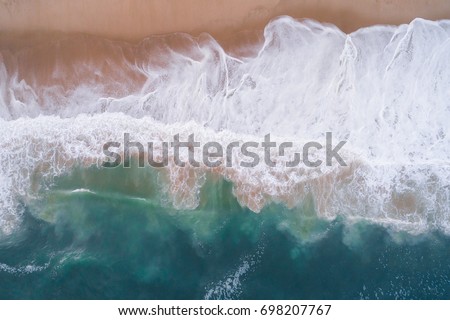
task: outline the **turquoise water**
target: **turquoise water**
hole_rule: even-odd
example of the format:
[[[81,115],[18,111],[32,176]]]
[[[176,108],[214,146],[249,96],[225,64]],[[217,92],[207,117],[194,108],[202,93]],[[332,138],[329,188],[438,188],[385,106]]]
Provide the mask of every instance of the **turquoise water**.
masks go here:
[[[318,219],[314,212],[312,201],[304,203],[301,208],[290,209],[273,203],[258,214],[240,206],[233,195],[231,183],[208,176],[202,189],[200,205],[196,210],[176,210],[170,207],[159,187],[157,175],[152,170],[98,169],[83,170],[77,169],[67,176],[58,179],[50,190],[45,191],[39,200],[27,202],[24,222],[19,231],[0,241],[0,298],[39,299],[304,299],[421,299],[450,298],[450,238],[440,233],[431,233],[414,236],[365,222],[349,223],[341,220],[327,221]],[[90,189],[72,192],[80,188]]]

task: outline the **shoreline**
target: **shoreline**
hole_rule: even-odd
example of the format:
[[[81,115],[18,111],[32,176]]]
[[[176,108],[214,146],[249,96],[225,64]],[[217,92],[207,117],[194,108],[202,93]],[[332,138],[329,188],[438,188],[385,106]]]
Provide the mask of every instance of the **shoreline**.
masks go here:
[[[50,0],[37,0],[30,3],[17,0],[0,0],[0,35],[25,36],[40,34],[80,33],[104,37],[115,40],[138,41],[152,35],[156,35],[183,32],[196,36],[204,32],[211,34],[217,40],[226,42],[242,33],[246,34],[262,30],[269,21],[278,16],[287,15],[297,19],[307,18],[335,25],[343,31],[349,33],[361,28],[378,24],[397,25],[407,23],[418,17],[430,20],[438,20],[450,18],[450,2],[445,0],[367,0],[363,1],[351,0],[252,0],[243,2],[239,0],[192,0],[188,1],[174,0],[151,0],[147,1],[131,0],[98,0],[94,2],[86,0],[73,1],[67,0],[56,1]]]

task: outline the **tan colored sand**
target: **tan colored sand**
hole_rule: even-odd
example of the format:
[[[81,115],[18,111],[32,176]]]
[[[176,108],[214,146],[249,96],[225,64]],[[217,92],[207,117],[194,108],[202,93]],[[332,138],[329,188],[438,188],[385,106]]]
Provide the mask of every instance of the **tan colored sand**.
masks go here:
[[[51,32],[81,32],[118,39],[137,40],[152,34],[162,34],[180,31],[195,34],[205,31],[218,38],[223,38],[238,31],[248,29],[261,29],[270,19],[279,15],[288,15],[298,18],[310,18],[335,24],[348,33],[360,27],[376,24],[397,24],[406,23],[417,17],[434,20],[446,18],[450,18],[450,0],[290,0],[32,0],[0,0],[0,30],[4,33],[18,32],[27,33],[38,31]]]

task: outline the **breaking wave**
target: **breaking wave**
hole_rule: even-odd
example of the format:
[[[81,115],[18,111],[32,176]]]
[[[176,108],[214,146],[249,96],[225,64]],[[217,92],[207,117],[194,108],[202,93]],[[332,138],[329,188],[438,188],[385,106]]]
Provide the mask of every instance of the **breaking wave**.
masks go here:
[[[431,21],[416,19],[406,26],[372,26],[347,35],[334,26],[307,20],[298,21],[288,17],[280,17],[269,23],[264,30],[264,43],[255,43],[248,56],[234,56],[226,52],[210,35],[204,34],[196,38],[183,34],[149,37],[136,45],[80,35],[30,43],[0,43],[0,162],[0,230],[9,235],[20,222],[24,206],[52,184],[52,179],[65,174],[77,166],[88,167],[98,165],[104,160],[102,145],[108,141],[121,141],[124,132],[129,132],[138,141],[169,141],[176,132],[186,136],[193,132],[200,141],[260,141],[268,132],[278,140],[301,142],[322,140],[325,133],[331,131],[335,140],[346,140],[344,157],[348,166],[285,168],[281,158],[273,168],[262,165],[252,168],[199,168],[170,166],[160,170],[161,184],[175,208],[194,208],[199,205],[199,192],[209,172],[233,182],[233,192],[241,204],[258,213],[267,203],[278,202],[293,208],[311,196],[318,217],[330,219],[343,215],[347,220],[364,219],[412,232],[422,232],[432,229],[450,233],[450,64],[450,21]]]

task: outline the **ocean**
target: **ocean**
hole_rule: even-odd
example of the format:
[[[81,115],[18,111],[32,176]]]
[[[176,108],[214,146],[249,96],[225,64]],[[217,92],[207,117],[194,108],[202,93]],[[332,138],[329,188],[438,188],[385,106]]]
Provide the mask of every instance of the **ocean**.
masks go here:
[[[371,26],[347,35],[331,24],[281,17],[270,22],[263,32],[263,42],[250,45],[241,56],[224,50],[208,33],[195,37],[182,33],[150,37],[135,44],[85,35],[60,35],[55,38],[4,42],[0,47],[0,299],[450,299],[450,104],[450,22],[418,19],[401,26]],[[170,163],[163,168],[138,167],[134,154],[129,167],[104,168],[104,143],[122,141],[126,132],[136,142],[160,144],[178,134],[184,138],[193,133],[200,142],[213,141],[225,146],[231,142],[260,141],[269,133],[276,142],[292,141],[294,146],[283,155],[272,154],[275,166],[260,163],[252,168],[235,165],[246,156],[235,150],[231,155],[233,166],[177,166],[169,152]],[[318,167],[285,165],[305,142],[323,141],[327,132],[332,132],[334,141],[346,141],[341,153],[346,166],[336,162]],[[313,156],[320,158],[325,150],[316,150]],[[262,155],[265,151],[257,147],[254,153]]]

